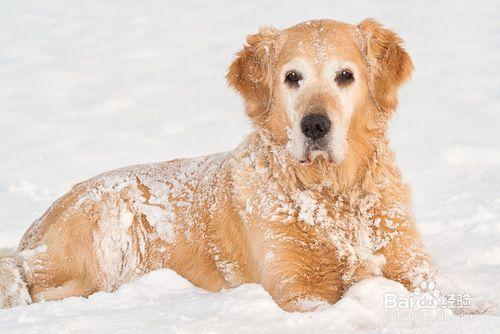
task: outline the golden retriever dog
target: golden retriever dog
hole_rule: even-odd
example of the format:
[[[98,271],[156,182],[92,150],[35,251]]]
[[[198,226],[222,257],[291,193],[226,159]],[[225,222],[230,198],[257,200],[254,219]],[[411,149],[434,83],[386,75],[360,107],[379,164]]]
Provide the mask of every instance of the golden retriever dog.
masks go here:
[[[397,105],[397,89],[411,76],[413,65],[398,36],[372,19],[367,19],[356,25],[330,20],[313,20],[282,30],[267,27],[250,36],[230,67],[227,76],[228,83],[244,98],[246,111],[255,129],[239,147],[230,152],[192,159],[185,159],[128,167],[105,173],[76,185],[52,205],[26,232],[17,250],[3,256],[0,262],[0,303],[5,307],[17,304],[60,299],[71,296],[87,296],[97,291],[112,291],[124,283],[159,268],[170,268],[197,286],[213,292],[252,282],[261,284],[281,308],[288,311],[309,311],[337,302],[352,284],[367,277],[381,276],[400,282],[410,289],[432,276],[434,269],[423,247],[412,217],[409,189],[402,179],[387,137],[388,122]]]

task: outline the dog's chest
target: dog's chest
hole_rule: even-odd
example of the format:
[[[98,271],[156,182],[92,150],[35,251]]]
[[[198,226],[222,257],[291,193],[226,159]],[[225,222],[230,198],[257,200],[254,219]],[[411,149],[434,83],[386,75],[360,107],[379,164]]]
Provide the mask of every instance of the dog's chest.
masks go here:
[[[377,225],[376,215],[379,203],[377,196],[371,195],[362,196],[350,194],[334,196],[325,196],[309,191],[297,191],[289,196],[272,191],[262,190],[247,200],[246,214],[250,221],[263,223],[266,230],[266,238],[272,244],[276,242],[287,247],[291,245],[302,245],[300,252],[307,252],[307,256],[318,257],[327,257],[317,260],[338,263],[344,270],[343,279],[347,281],[353,278],[357,271],[362,270],[369,275],[379,275],[385,259],[382,255],[378,255],[379,251],[391,241],[395,233],[380,230]]]
[[[381,235],[377,228],[374,216],[377,209],[378,199],[374,195],[356,196],[341,196],[329,197],[315,196],[311,193],[302,191],[295,194],[294,203],[296,213],[295,224],[300,227],[307,224],[312,232],[308,241],[314,244],[317,240],[321,240],[326,247],[331,247],[333,255],[347,266],[354,267],[371,262],[373,266],[377,267],[384,261],[375,254],[390,240],[391,235]]]

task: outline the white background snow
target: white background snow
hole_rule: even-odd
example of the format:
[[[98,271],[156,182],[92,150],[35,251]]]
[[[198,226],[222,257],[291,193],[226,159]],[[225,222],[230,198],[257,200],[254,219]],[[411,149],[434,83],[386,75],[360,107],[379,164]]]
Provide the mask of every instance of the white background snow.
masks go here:
[[[3,0],[0,5],[0,247],[15,247],[27,227],[58,197],[75,183],[104,171],[132,164],[214,153],[234,148],[250,130],[240,98],[225,85],[224,73],[247,34],[256,32],[262,24],[283,28],[311,18],[333,18],[353,23],[372,16],[402,35],[416,66],[415,78],[401,90],[400,108],[391,125],[391,136],[401,169],[413,188],[416,219],[424,239],[440,271],[469,293],[496,302],[500,300],[500,70],[500,4],[497,0],[485,1],[250,1],[13,1]],[[382,279],[369,280],[351,290],[346,298],[331,308],[311,314],[288,314],[278,308],[259,285],[248,285],[216,294],[197,289],[171,271],[162,270],[122,287],[115,294],[99,293],[88,299],[74,298],[0,311],[0,333],[118,333],[315,332],[362,331],[408,333],[500,332],[500,317],[489,314],[463,319],[405,321],[401,323],[387,321],[387,310],[382,307],[382,293],[400,291],[399,285]]]

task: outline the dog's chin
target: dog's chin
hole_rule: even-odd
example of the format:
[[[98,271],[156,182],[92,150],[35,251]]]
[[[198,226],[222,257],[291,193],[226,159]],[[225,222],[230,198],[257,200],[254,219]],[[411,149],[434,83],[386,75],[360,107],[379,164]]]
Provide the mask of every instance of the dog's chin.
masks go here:
[[[331,164],[336,164],[336,162],[333,156],[328,152],[324,150],[310,150],[306,152],[305,153],[304,157],[300,160],[301,164],[306,165],[310,165],[322,163]]]

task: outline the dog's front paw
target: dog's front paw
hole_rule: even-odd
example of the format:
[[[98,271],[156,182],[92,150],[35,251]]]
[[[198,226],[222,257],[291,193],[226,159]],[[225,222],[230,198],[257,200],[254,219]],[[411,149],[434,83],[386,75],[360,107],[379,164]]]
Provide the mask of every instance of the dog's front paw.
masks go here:
[[[301,296],[293,298],[281,303],[278,303],[280,307],[284,310],[288,312],[310,312],[320,310],[326,308],[331,305],[325,300],[320,298],[314,297]]]

